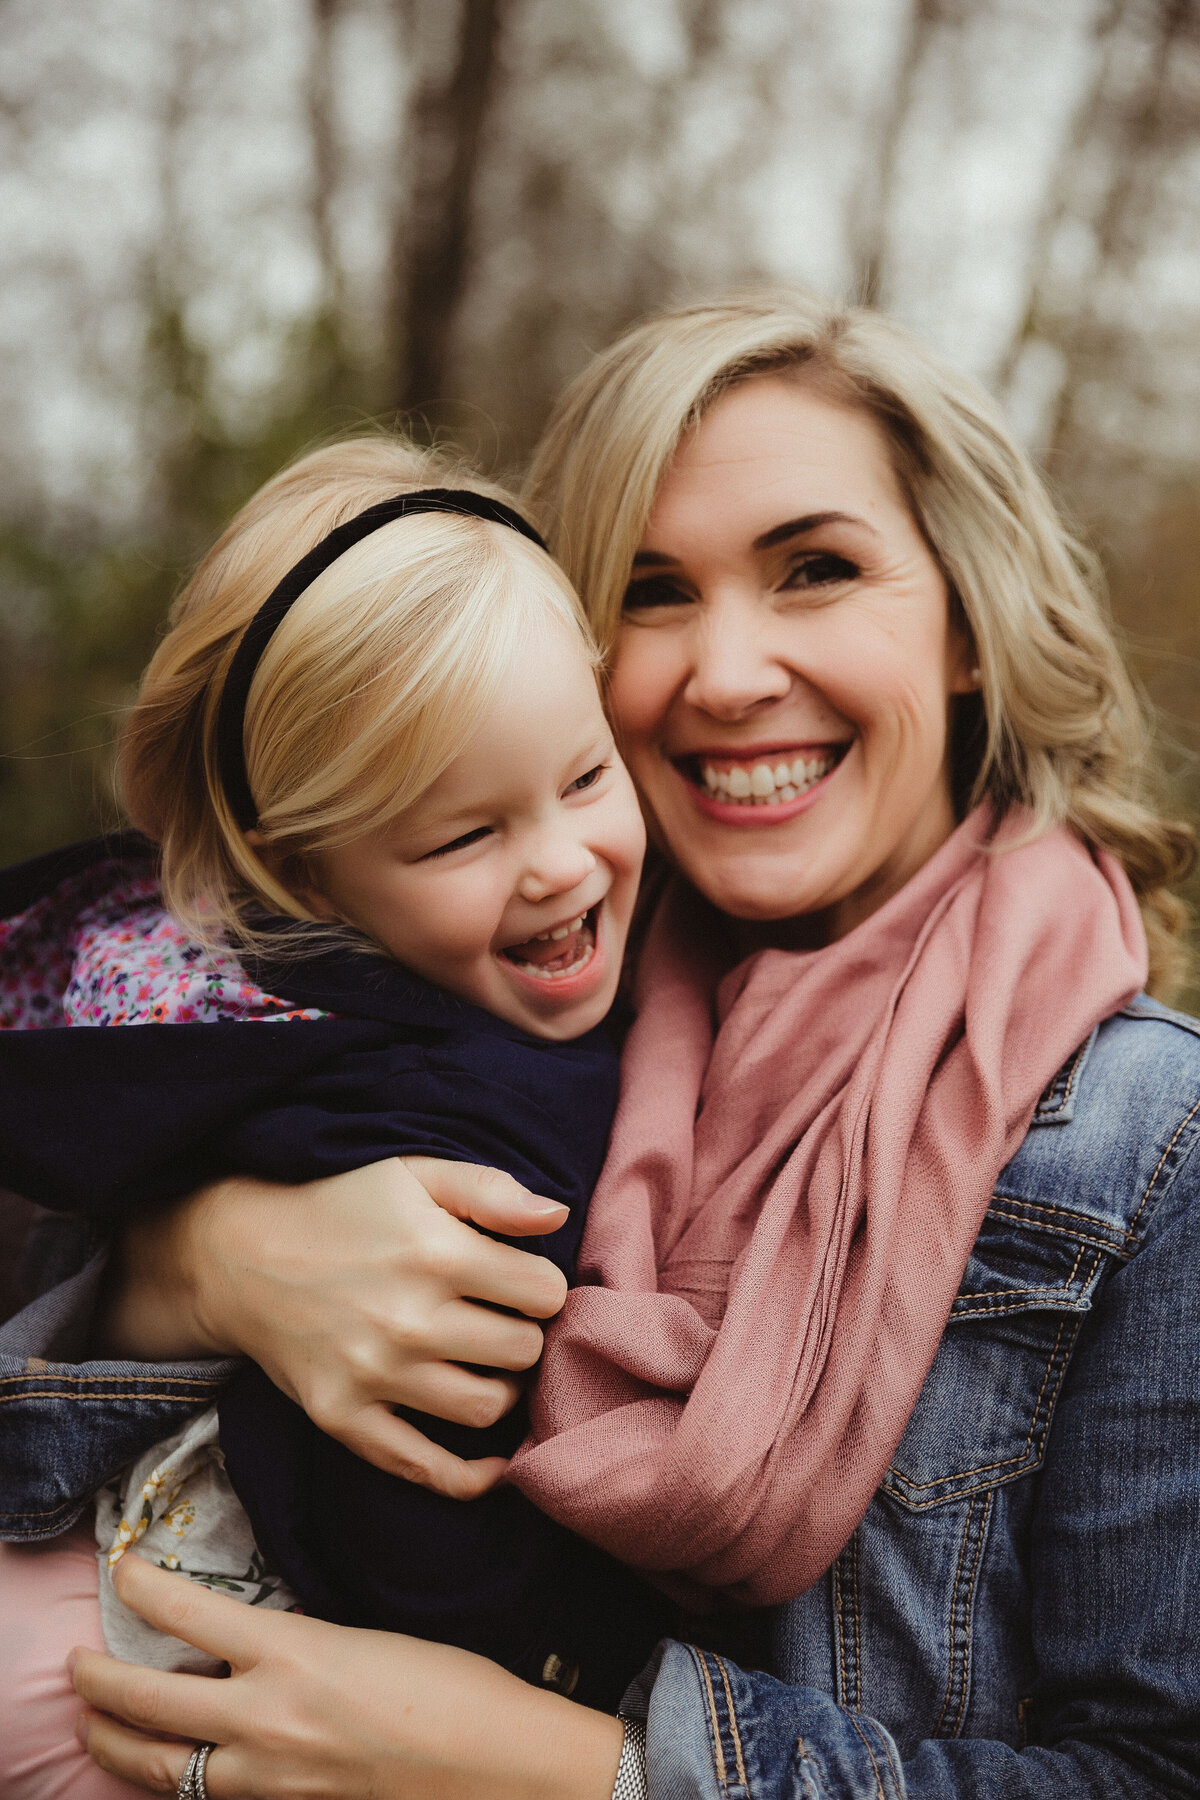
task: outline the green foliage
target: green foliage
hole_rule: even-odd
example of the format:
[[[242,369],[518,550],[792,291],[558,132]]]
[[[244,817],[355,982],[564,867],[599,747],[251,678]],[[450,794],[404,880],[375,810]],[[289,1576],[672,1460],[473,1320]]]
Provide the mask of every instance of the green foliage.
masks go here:
[[[111,775],[119,722],[165,621],[170,602],[189,571],[240,505],[262,482],[309,445],[370,416],[366,378],[350,365],[329,319],[319,318],[295,336],[277,387],[254,430],[237,431],[223,423],[210,400],[215,386],[207,356],[190,340],[178,305],[160,304],[153,309],[146,360],[149,405],[160,443],[157,487],[141,524],[109,541],[95,528],[64,533],[37,518],[0,525],[0,864],[112,827],[120,819]]]

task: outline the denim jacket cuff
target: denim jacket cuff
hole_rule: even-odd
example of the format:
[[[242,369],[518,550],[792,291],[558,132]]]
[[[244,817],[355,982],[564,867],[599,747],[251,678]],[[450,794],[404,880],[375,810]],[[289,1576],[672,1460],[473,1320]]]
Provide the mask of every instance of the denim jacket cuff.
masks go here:
[[[787,1685],[763,1673],[749,1673],[713,1652],[667,1640],[625,1696],[621,1712],[647,1720],[649,1800],[824,1800],[906,1800],[896,1743],[878,1722],[863,1714],[849,1712],[819,1690]]]
[[[189,1415],[211,1404],[240,1363],[228,1357],[171,1363],[84,1359],[108,1247],[94,1250],[80,1268],[42,1294],[0,1328],[0,1541],[39,1541],[59,1535],[76,1521],[97,1489],[130,1462],[177,1429]]]

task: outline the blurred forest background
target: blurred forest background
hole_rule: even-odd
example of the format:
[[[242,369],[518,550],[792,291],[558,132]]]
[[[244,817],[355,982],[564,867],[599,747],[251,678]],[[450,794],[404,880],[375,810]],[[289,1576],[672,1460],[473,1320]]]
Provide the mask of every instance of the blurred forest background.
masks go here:
[[[0,446],[0,861],[14,860],[115,819],[108,770],[114,727],[182,575],[240,501],[295,451],[355,422],[402,419],[421,434],[452,438],[499,473],[518,469],[559,386],[628,321],[662,301],[782,277],[884,306],[998,391],[1059,492],[1107,557],[1118,615],[1155,703],[1181,803],[1200,804],[1200,0],[202,0],[0,0],[0,394],[6,427]]]

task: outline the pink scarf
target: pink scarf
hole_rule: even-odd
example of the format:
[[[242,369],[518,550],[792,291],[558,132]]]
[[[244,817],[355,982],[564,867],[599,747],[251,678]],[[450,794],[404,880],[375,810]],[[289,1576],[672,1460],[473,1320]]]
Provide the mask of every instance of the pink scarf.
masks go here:
[[[1061,828],[1022,844],[1029,818],[1010,813],[986,849],[992,813],[976,811],[906,886],[849,936],[817,952],[760,951],[721,977],[722,921],[678,879],[667,888],[648,931],[614,1134],[583,1242],[580,1281],[550,1332],[532,1407],[532,1435],[511,1466],[514,1481],[549,1514],[683,1595],[716,1588],[752,1605],[783,1602],[810,1587],[849,1540],[890,1462],[935,1354],[997,1176],[1023,1140],[1041,1091],[1092,1028],[1138,992],[1146,976],[1145,933],[1122,867]]]

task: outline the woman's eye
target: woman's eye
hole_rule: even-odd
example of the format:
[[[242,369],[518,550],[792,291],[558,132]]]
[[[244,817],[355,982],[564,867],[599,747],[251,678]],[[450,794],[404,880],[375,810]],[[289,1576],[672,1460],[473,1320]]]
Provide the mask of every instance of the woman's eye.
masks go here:
[[[689,595],[663,575],[632,581],[626,591],[623,602],[623,611],[629,613],[679,605],[688,603]]]
[[[603,774],[608,765],[603,763],[591,769],[571,783],[565,791],[568,793],[583,792],[593,787]]]
[[[477,843],[490,834],[490,828],[481,827],[457,838],[427,853],[418,860],[424,861],[439,858]]]
[[[804,588],[838,584],[853,579],[859,575],[860,571],[857,565],[845,558],[832,552],[815,552],[802,558],[791,566],[783,584],[787,588]]]

